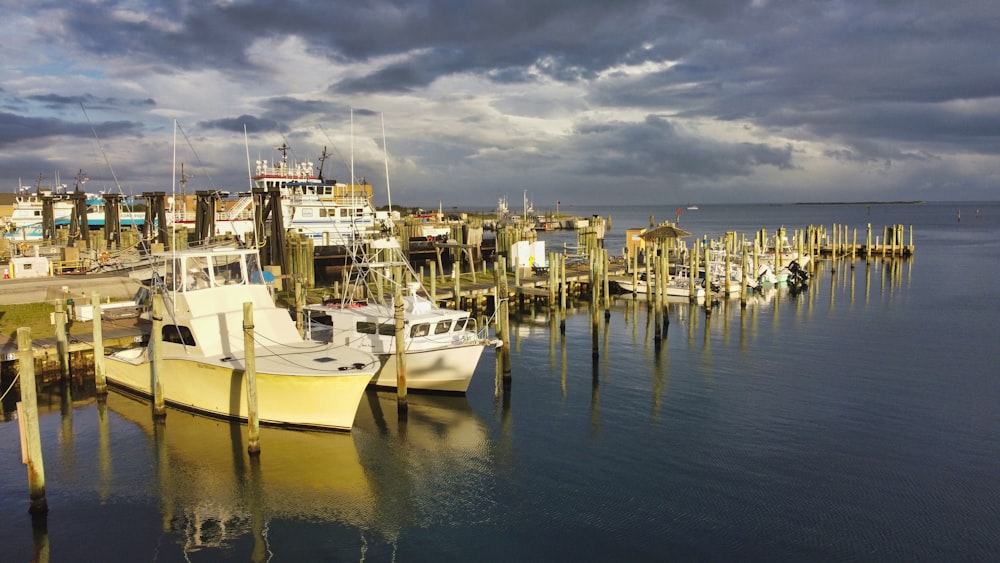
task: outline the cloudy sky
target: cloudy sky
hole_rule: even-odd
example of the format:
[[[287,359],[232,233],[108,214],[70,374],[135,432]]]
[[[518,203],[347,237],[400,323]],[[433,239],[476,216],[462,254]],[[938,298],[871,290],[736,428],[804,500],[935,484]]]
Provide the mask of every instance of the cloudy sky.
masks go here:
[[[351,166],[375,185],[377,206],[385,204],[386,167],[394,205],[492,206],[504,194],[519,203],[524,189],[540,209],[554,204],[652,204],[858,200],[1000,200],[1000,3],[995,0],[446,0],[283,1],[263,0],[0,0],[0,191],[59,177],[66,184],[81,169],[89,176],[88,192],[120,186],[126,194],[175,189],[173,157],[193,176],[186,189],[247,190],[247,160],[277,158],[275,147],[287,141],[294,158],[315,163],[326,146],[325,176],[348,182]]]

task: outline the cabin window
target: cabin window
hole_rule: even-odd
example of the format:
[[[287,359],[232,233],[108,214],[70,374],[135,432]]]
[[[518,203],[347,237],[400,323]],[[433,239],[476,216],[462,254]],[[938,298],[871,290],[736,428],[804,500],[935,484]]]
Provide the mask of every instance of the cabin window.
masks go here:
[[[451,320],[439,321],[435,326],[434,334],[441,334],[449,332],[451,328],[452,322]]]
[[[413,326],[411,330],[411,337],[423,337],[428,335],[430,330],[430,323],[421,323]]]
[[[313,209],[309,208],[304,208],[302,209],[301,210],[301,216],[304,217],[313,217]]]
[[[379,325],[378,329],[380,335],[389,336],[394,336],[396,332],[395,329],[394,323],[384,323]]]
[[[220,255],[212,257],[214,284],[218,285],[241,284],[245,283],[245,279],[239,255]]]
[[[327,209],[321,207],[319,216],[322,218],[326,218],[328,216],[328,212]]]
[[[459,319],[455,321],[454,331],[456,332],[460,332],[464,330],[465,330],[465,326],[467,319],[468,318],[464,319]]]
[[[190,346],[195,346],[195,341],[193,335],[188,327],[181,325],[164,325],[162,328],[162,341]]]
[[[376,334],[377,327],[376,323],[370,322],[358,322],[356,326],[356,331],[360,334]]]

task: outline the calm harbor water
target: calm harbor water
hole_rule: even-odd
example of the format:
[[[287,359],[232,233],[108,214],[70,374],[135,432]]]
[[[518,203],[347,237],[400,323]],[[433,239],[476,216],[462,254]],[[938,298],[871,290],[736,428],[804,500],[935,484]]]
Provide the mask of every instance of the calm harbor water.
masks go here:
[[[934,203],[925,205],[775,206],[711,206],[681,213],[681,226],[696,236],[822,224],[840,223],[881,234],[883,225],[913,225],[916,256],[906,261],[822,261],[807,291],[792,296],[785,289],[753,300],[745,311],[735,301],[706,313],[685,303],[670,304],[668,331],[660,346],[654,339],[654,318],[644,302],[620,297],[599,329],[599,358],[592,359],[590,317],[584,304],[568,313],[564,336],[545,308],[523,312],[514,324],[512,390],[502,401],[495,397],[493,356],[484,355],[466,398],[411,396],[408,423],[398,424],[393,394],[368,393],[350,435],[263,429],[260,461],[247,458],[245,428],[170,410],[164,426],[152,425],[149,405],[113,393],[103,406],[76,389],[71,403],[43,394],[41,423],[48,503],[47,534],[32,529],[16,422],[0,422],[0,561],[27,561],[41,554],[54,561],[317,560],[422,561],[600,561],[727,560],[992,561],[1000,551],[1000,354],[996,343],[1000,319],[1000,203]],[[564,213],[612,215],[606,247],[620,255],[625,229],[675,217],[676,207],[563,208]],[[573,232],[543,234],[551,248],[576,241]]]

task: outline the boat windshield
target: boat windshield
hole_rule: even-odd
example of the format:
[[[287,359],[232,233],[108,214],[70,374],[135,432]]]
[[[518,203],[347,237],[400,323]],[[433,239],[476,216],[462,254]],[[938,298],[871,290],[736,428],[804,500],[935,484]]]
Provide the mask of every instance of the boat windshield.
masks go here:
[[[245,285],[251,283],[263,283],[256,255],[248,255],[245,261],[242,254],[194,255],[173,257],[168,261],[164,280],[167,287],[172,289],[186,292],[228,285]]]

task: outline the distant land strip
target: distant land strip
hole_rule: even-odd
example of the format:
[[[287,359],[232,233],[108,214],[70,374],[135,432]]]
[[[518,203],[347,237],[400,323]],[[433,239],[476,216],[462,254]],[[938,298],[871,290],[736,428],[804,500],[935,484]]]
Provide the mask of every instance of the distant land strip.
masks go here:
[[[907,200],[903,201],[867,201],[845,202],[799,202],[794,205],[919,205],[926,204],[926,201],[920,200]]]

